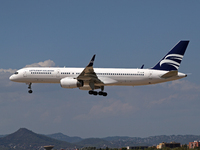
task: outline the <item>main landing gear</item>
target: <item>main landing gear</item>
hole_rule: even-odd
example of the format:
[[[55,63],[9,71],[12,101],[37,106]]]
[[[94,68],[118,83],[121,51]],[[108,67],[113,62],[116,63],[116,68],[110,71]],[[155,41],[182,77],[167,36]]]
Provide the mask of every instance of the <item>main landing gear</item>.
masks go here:
[[[96,95],[94,96],[98,95],[102,96],[100,95],[104,96],[107,96],[107,93],[102,91],[99,92],[91,90],[88,92],[90,95]]]
[[[30,90],[27,92],[31,94],[33,91],[32,92],[31,87],[32,83],[29,83],[28,89]]]

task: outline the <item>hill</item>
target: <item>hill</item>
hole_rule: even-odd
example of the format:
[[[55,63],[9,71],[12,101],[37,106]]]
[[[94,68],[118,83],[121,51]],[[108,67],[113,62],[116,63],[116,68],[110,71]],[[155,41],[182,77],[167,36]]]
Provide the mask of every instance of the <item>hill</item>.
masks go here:
[[[107,147],[114,148],[114,146],[111,142],[98,138],[89,138],[85,139],[75,144],[82,145],[84,147],[90,147],[105,148]]]
[[[170,136],[165,135],[162,135],[158,136],[152,136],[144,138],[136,137],[118,136],[109,137],[101,138],[94,138],[82,139],[82,141],[76,142],[77,145],[81,145],[85,147],[90,147],[88,146],[95,147],[104,147],[106,146],[112,148],[119,148],[129,146],[150,146],[157,145],[160,143],[164,142],[168,142],[168,143],[173,141],[178,142],[182,144],[187,144],[192,141],[196,140],[200,140],[200,136],[196,135],[168,135]],[[59,140],[61,140],[65,141],[67,139],[63,138],[63,139],[61,138],[62,136],[60,136]],[[57,137],[55,136],[50,136],[53,138],[57,139]],[[65,136],[65,135],[63,136],[64,138]]]
[[[74,143],[82,141],[83,139],[79,137],[72,137],[65,135],[61,133],[57,133],[53,134],[45,135],[51,138],[57,139],[58,140],[65,141],[70,143]]]
[[[48,137],[43,135],[37,134],[29,130],[24,128],[20,128],[19,130],[11,134],[4,137],[0,138],[0,148],[2,148],[10,150],[10,149],[21,150],[25,149],[28,150],[34,150],[39,149],[44,146],[47,145],[55,145],[55,148],[72,148],[76,146],[72,144],[67,142],[61,141],[54,139]]]
[[[54,145],[56,150],[57,149],[65,148],[86,147],[92,147],[103,148],[107,147],[112,148],[120,148],[128,146],[149,146],[156,145],[162,142],[171,142],[173,141],[178,142],[182,144],[187,144],[195,140],[199,141],[200,140],[200,136],[196,135],[174,135],[166,136],[168,135],[152,136],[144,138],[137,137],[117,136],[101,138],[91,138],[83,139],[79,137],[70,137],[61,133],[58,133],[45,136],[46,135],[37,134],[29,130],[24,128],[20,128],[19,130],[13,133],[8,135],[4,135],[0,139],[0,150],[24,150],[22,149],[30,150],[34,150],[41,149],[43,146],[48,145]]]

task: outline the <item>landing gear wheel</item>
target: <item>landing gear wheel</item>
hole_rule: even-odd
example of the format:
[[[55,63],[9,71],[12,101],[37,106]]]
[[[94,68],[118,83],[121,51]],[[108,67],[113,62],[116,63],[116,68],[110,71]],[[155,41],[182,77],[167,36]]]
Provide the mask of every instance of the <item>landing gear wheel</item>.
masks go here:
[[[87,92],[91,95],[93,94],[93,91],[89,90],[91,91]]]
[[[107,96],[107,93],[102,91],[99,92],[90,90],[88,93],[91,95],[97,96],[98,95],[103,96]]]
[[[100,90],[99,95],[103,95],[105,93],[101,91]]]
[[[93,91],[93,95],[95,95],[95,97],[98,93],[99,92]]]
[[[103,96],[107,96],[107,93],[105,92],[103,92]]]
[[[30,90],[27,92],[31,94],[31,93],[34,91]]]
[[[102,91],[100,91],[99,93],[100,97],[102,95],[103,96],[107,96],[107,93]]]

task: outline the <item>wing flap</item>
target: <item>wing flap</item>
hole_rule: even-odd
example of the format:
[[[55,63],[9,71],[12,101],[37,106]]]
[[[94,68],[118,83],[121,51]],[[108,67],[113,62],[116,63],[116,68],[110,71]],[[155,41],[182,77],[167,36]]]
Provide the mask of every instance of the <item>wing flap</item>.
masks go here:
[[[117,83],[117,81],[113,79],[106,77],[99,77],[99,78],[103,83],[104,84],[110,84]]]

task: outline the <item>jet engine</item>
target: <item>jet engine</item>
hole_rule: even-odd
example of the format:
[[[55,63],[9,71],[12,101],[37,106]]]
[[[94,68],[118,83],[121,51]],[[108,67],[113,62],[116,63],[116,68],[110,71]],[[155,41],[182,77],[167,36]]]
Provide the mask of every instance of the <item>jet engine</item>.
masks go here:
[[[64,78],[60,80],[60,84],[62,88],[73,88],[82,87],[83,85],[83,81],[71,78],[65,77],[67,78]]]

